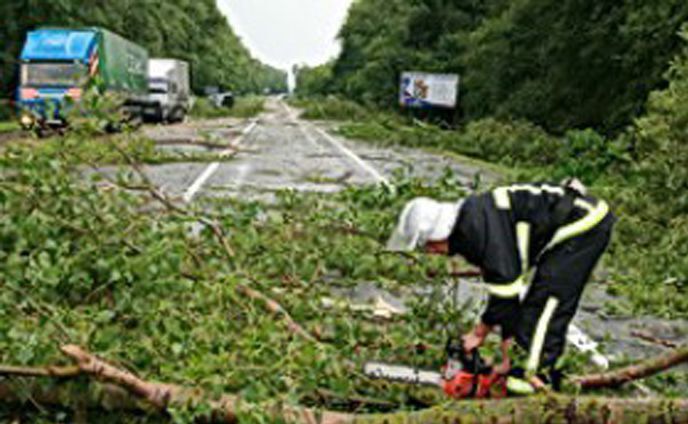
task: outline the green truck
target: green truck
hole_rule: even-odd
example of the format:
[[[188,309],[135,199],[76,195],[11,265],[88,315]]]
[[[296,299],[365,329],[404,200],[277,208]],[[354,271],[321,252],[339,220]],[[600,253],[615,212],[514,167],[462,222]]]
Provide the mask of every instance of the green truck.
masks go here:
[[[20,57],[20,83],[17,94],[17,103],[20,110],[20,122],[24,128],[64,127],[67,123],[66,116],[71,105],[79,102],[87,88],[95,87],[102,93],[112,93],[130,117],[141,117],[148,93],[148,52],[140,46],[110,31],[100,28],[67,29],[59,28],[46,28],[29,32]]]

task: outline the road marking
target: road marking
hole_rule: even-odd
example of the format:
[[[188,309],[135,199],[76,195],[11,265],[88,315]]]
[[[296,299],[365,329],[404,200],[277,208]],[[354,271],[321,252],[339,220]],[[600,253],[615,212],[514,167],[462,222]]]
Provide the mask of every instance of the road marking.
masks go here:
[[[191,202],[197,193],[212,175],[216,172],[220,165],[220,162],[213,162],[205,169],[186,191],[183,196],[183,201],[187,203]],[[235,148],[241,144],[246,136],[257,126],[257,121],[252,121],[250,125],[244,128],[240,137],[231,144],[231,148],[218,153],[220,157],[224,158],[235,152]]]
[[[238,171],[236,180],[235,185],[236,183],[237,188],[241,188],[243,185],[249,173],[252,169],[252,168],[251,164],[245,163],[247,164],[240,164],[238,167]]]
[[[327,132],[315,126],[315,130],[323,136],[328,141],[343,153],[349,157],[363,169],[376,179],[380,183],[389,188],[393,187],[387,178],[379,173],[378,171],[349,149],[342,144]]]
[[[368,173],[379,183],[390,189],[394,189],[394,187],[386,177],[381,174],[374,168],[328,133],[317,126],[311,126],[331,144],[347,156],[360,167]],[[309,124],[304,123],[296,118],[296,116],[285,102],[281,101],[291,120],[302,128],[302,132],[307,133],[303,128],[309,126]],[[306,137],[313,141],[310,137]]]

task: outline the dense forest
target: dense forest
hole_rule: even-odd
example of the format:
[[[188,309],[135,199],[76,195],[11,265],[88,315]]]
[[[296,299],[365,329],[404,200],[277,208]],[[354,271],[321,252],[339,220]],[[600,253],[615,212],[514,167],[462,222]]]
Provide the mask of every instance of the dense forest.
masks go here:
[[[263,64],[253,58],[229,25],[225,16],[219,11],[214,0],[112,0],[107,2],[92,0],[19,0],[2,2],[0,9],[3,23],[0,27],[0,39],[4,41],[0,55],[0,85],[2,89],[1,97],[11,97],[16,83],[17,59],[27,31],[41,26],[65,26],[69,27],[100,26],[118,33],[146,47],[152,57],[172,57],[184,59],[191,63],[194,90],[201,92],[204,86],[222,86],[240,92],[257,92],[267,88],[286,89],[286,74]]]
[[[396,105],[399,72],[411,70],[458,73],[461,77],[460,112],[469,120],[490,116],[523,118],[556,133],[572,128],[592,127],[609,133],[621,130],[643,111],[649,93],[666,85],[663,78],[672,57],[680,50],[681,42],[678,33],[682,23],[688,20],[688,3],[680,0],[639,1],[549,0],[483,0],[458,2],[450,0],[362,0],[354,3],[340,35],[343,51],[335,61],[314,69],[301,68],[298,79],[300,92],[308,94],[339,94],[360,102],[392,108]]]

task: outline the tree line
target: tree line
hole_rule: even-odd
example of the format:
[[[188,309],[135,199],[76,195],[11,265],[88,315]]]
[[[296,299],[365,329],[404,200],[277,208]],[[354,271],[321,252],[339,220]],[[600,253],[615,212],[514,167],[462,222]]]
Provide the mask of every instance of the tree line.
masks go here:
[[[2,24],[0,28],[0,39],[4,43],[0,52],[0,82],[2,89],[1,97],[12,97],[17,82],[18,58],[27,32],[38,27],[72,27],[99,26],[115,32],[147,48],[152,57],[171,57],[186,60],[192,65],[192,85],[195,91],[201,92],[205,86],[220,86],[239,92],[259,92],[266,88],[282,90],[286,89],[286,75],[283,71],[272,68],[251,57],[250,53],[232,29],[226,18],[218,9],[214,0],[60,0],[14,0],[1,3]]]
[[[390,108],[396,107],[400,72],[412,70],[457,73],[461,76],[459,113],[469,120],[489,117],[526,119],[554,132],[562,132],[567,129],[590,127],[609,133],[617,133],[643,112],[649,92],[666,87],[664,76],[670,61],[678,52],[682,44],[678,33],[682,24],[688,20],[688,2],[680,0],[659,0],[651,2],[636,0],[361,0],[354,3],[339,35],[343,49],[338,58],[320,67],[298,69],[298,90],[305,94],[338,94],[363,103]]]

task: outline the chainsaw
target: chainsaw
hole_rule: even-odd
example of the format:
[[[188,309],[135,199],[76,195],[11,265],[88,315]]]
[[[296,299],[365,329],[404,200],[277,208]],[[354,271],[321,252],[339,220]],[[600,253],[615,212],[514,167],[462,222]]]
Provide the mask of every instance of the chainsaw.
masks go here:
[[[428,385],[442,388],[446,395],[454,399],[465,399],[469,398],[482,399],[507,397],[507,377],[494,372],[493,367],[485,364],[476,348],[471,353],[466,353],[460,341],[449,339],[446,345],[447,362],[438,372],[418,369],[406,366],[389,364],[378,362],[369,362],[364,365],[364,373],[369,377],[419,385]]]

